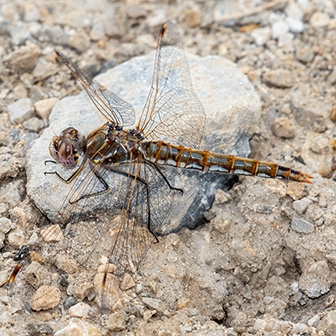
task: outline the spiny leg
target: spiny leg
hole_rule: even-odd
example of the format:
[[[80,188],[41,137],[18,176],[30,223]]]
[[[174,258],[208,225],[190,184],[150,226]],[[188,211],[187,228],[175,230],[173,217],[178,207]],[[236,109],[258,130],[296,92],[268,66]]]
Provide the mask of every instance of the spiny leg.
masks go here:
[[[150,190],[148,182],[146,181],[145,183],[147,191],[147,198],[148,214],[147,227],[149,231],[154,237],[157,244],[159,241],[159,240],[155,233],[151,229],[150,222],[151,224],[151,216],[150,199]]]
[[[108,184],[103,177],[98,171],[97,169],[94,169],[94,173],[95,175],[104,187],[104,189],[100,191],[88,195],[84,195],[80,197],[74,201],[69,201],[70,204],[73,204],[77,202],[82,199],[87,198],[94,196],[98,196],[98,195],[106,193],[110,188]],[[78,175],[82,170],[84,165],[83,166],[83,162],[82,165],[78,167],[78,168],[68,179],[64,179],[59,173],[55,171],[53,172],[44,172],[44,175],[56,175],[63,183],[70,184]],[[49,162],[51,163],[55,163],[57,162],[51,160],[47,160],[46,159],[45,164]]]
[[[150,190],[149,185],[147,180],[138,176],[138,174],[135,174],[128,172],[121,171],[115,168],[112,168],[111,170],[117,173],[125,176],[129,178],[132,178],[136,181],[134,182],[138,181],[144,184],[146,188],[147,192],[147,202],[148,212],[147,227],[148,231],[152,234],[156,241],[157,242],[159,242],[159,240],[154,231],[153,232],[150,225],[151,221],[151,217],[150,202]],[[143,164],[145,164],[146,160]]]
[[[148,160],[145,160],[145,162],[153,167],[157,170],[164,180],[168,186],[170,190],[174,190],[180,192],[182,196],[184,192],[183,189],[179,188],[176,188],[172,186],[167,178],[162,172],[158,166],[152,162]]]
[[[44,175],[56,175],[62,182],[66,184],[70,184],[78,175],[83,168],[83,163],[82,165],[78,167],[78,168],[70,177],[66,179],[62,177],[59,173],[55,171],[49,172],[44,172]],[[56,162],[51,160],[47,160],[43,163],[56,163]]]
[[[94,171],[94,174],[100,182],[104,187],[104,189],[100,191],[95,192],[91,194],[85,195],[83,195],[77,199],[73,201],[69,201],[70,204],[74,204],[83,199],[84,199],[101,195],[109,191],[110,189],[110,187],[103,177],[98,171]]]

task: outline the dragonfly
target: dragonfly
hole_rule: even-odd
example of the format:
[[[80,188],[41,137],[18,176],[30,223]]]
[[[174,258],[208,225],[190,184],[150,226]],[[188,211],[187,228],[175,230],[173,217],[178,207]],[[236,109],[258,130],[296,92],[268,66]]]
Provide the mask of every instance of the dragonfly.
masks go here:
[[[107,253],[108,257],[103,275],[100,279],[102,294],[107,286],[109,274],[109,265],[115,265],[114,274],[121,276],[127,272],[135,273],[151,244],[158,241],[157,233],[160,227],[166,225],[174,214],[175,205],[180,201],[184,191],[171,183],[162,168],[168,166],[177,168],[175,174],[182,174],[187,170],[225,174],[233,174],[284,179],[305,183],[312,183],[313,176],[278,164],[229,155],[218,154],[200,148],[204,133],[206,117],[202,105],[193,90],[187,60],[183,49],[181,36],[176,25],[168,20],[160,29],[151,86],[148,96],[138,120],[136,120],[134,107],[96,82],[88,80],[82,71],[59,50],[55,50],[57,59],[66,65],[78,82],[82,85],[95,107],[106,119],[106,123],[85,136],[73,127],[66,128],[59,135],[52,138],[49,147],[49,151],[54,163],[60,164],[65,168],[74,170],[70,177],[65,178],[56,171],[46,172],[47,175],[54,175],[66,184],[72,184],[70,191],[52,224],[64,223],[69,219],[75,206],[101,194],[110,193],[114,196],[114,206],[117,214],[115,218],[115,228]],[[30,258],[30,250],[25,244],[17,254],[15,259],[19,261],[8,282],[13,283],[24,261]],[[116,182],[112,187],[107,178],[112,175]],[[52,234],[53,228],[48,234]]]

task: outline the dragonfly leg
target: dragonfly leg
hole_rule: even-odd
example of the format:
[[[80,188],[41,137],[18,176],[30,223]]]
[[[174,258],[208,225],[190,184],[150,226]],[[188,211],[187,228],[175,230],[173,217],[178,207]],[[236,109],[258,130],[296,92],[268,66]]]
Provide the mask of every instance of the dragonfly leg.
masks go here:
[[[126,177],[136,179],[136,181],[138,181],[142,183],[146,186],[147,194],[148,217],[147,222],[147,227],[148,231],[152,234],[158,244],[159,240],[157,236],[153,230],[152,230],[150,225],[151,221],[150,201],[150,190],[148,182],[146,179],[142,178],[135,174],[125,172],[116,168],[111,168],[111,170],[119,174],[126,176]],[[164,175],[161,172],[162,176]]]
[[[56,161],[52,160],[45,160],[44,162],[45,166],[48,162],[49,163],[57,164]]]
[[[148,160],[145,160],[146,163],[149,164],[157,170],[162,177],[166,183],[168,185],[169,189],[177,191],[181,193],[181,197],[183,195],[184,191],[184,190],[180,188],[176,188],[172,186],[171,185],[167,178],[162,172],[158,166],[152,162]]]
[[[104,187],[104,189],[100,191],[92,193],[93,194],[83,195],[74,201],[69,201],[70,204],[73,204],[83,199],[97,196],[105,193],[109,191],[110,189],[110,188],[108,184],[103,177],[98,171],[94,171],[94,173],[97,178]],[[57,175],[59,174],[55,172]],[[76,171],[75,174],[77,173]]]
[[[147,192],[148,214],[147,229],[148,227],[149,232],[153,235],[156,240],[156,242],[159,242],[158,238],[155,233],[151,230],[150,223],[151,218],[150,217],[150,203],[149,186],[148,181],[144,179],[133,174],[127,173],[123,171],[113,168],[114,169],[110,169],[116,173],[126,176],[130,178],[136,178],[136,180],[142,183],[146,186]],[[103,177],[98,171],[93,172],[98,179],[102,184],[103,184],[104,188],[103,190],[90,194],[86,195],[84,195],[74,201],[71,201],[68,203],[73,204],[83,199],[103,194],[109,191],[110,189],[109,185],[108,184]],[[57,174],[56,171],[55,174]]]
[[[156,234],[151,229],[150,222],[151,224],[151,218],[150,201],[150,190],[148,182],[146,181],[145,183],[147,191],[147,195],[148,213],[147,228],[149,231],[154,237],[157,244],[159,241],[159,240]]]
[[[82,166],[79,166],[79,167],[70,177],[66,179],[62,177],[59,173],[55,171],[49,172],[44,172],[44,175],[55,175],[64,183],[68,184],[72,182],[75,179],[82,169]],[[52,162],[54,161],[49,160],[44,162]]]

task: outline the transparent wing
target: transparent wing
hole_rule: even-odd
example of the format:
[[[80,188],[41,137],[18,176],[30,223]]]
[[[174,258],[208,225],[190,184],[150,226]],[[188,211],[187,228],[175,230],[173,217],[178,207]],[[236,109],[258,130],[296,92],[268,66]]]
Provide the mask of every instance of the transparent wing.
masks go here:
[[[172,22],[168,22],[162,26],[159,36],[151,88],[148,97],[137,126],[145,135],[149,140],[155,140],[160,139],[164,141],[195,148],[199,148],[203,136],[205,120],[205,114],[202,105],[193,91],[188,65],[183,48],[180,35],[177,27]]]
[[[64,55],[60,51],[56,50],[55,51],[58,60],[66,65],[70,70],[75,78],[80,82],[95,106],[106,119],[116,125],[123,126],[130,126],[134,124],[135,118],[135,112],[133,106],[120,98],[116,95],[100,85],[98,82],[94,81],[90,82],[79,68]]]
[[[133,274],[156,238],[149,230],[156,232],[169,221],[170,210],[180,197],[180,192],[170,187],[161,173],[153,164],[142,161],[132,162],[118,165],[108,164],[103,165],[93,164],[88,160],[83,160],[80,170],[70,185],[60,184],[60,188],[68,185],[70,189],[60,209],[50,225],[31,249],[40,254],[44,264],[38,266],[35,261],[33,269],[29,266],[19,273],[19,280],[15,280],[13,292],[18,294],[18,298],[29,302],[35,290],[42,285],[57,285],[57,281],[50,282],[50,279],[57,279],[55,273],[66,273],[73,288],[77,286],[78,281],[87,282],[92,282],[92,278],[96,275],[103,256],[117,267],[114,274],[121,278],[126,272]],[[111,308],[116,301],[115,292],[110,293],[107,284],[101,284],[103,302],[113,302],[107,306]],[[62,238],[57,242],[49,242],[59,234],[60,227],[63,233]],[[101,193],[106,189],[102,179],[110,188],[109,192]],[[37,279],[35,283],[31,283],[30,278]],[[20,287],[20,293],[16,285],[19,281]],[[89,280],[83,275],[90,274]],[[49,274],[53,268],[53,273]],[[110,273],[107,278],[111,277]]]
[[[168,225],[170,220],[171,208],[180,200],[181,194],[180,190],[172,188],[157,166],[149,162],[142,161],[119,166],[119,173],[124,172],[128,179],[127,188],[127,197],[125,197],[125,202],[122,208],[120,225],[118,235],[110,254],[110,259],[112,263],[119,266],[120,270],[116,272],[123,273],[125,270],[134,272],[137,268],[139,263],[146,254],[151,243],[156,240],[155,235],[161,232],[163,226]]]

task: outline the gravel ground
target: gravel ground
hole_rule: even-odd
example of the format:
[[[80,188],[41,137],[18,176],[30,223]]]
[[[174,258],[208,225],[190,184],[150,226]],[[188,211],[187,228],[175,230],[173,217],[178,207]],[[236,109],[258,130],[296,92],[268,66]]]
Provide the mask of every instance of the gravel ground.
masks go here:
[[[336,132],[336,58],[336,2],[331,0],[263,1],[185,1],[145,2],[129,1],[125,3],[104,0],[67,2],[0,0],[0,119],[0,247],[0,335],[69,335],[73,334],[106,335],[110,334],[163,335],[335,335],[336,315],[335,301],[336,267],[336,244],[335,240],[336,210],[334,159]],[[242,178],[228,191],[216,190],[214,205],[205,215],[209,223],[191,231],[187,229],[163,237],[151,247],[137,274],[131,279],[123,279],[120,304],[110,315],[101,314],[92,292],[92,279],[80,268],[72,272],[68,262],[64,266],[61,256],[55,266],[32,263],[23,275],[33,278],[45,267],[52,269],[51,277],[65,270],[68,275],[61,293],[66,303],[51,309],[36,311],[14,311],[13,302],[23,294],[19,278],[17,286],[8,291],[6,281],[15,264],[12,257],[22,243],[34,241],[47,220],[26,194],[26,154],[49,124],[49,115],[54,105],[62,98],[82,91],[65,68],[55,63],[54,48],[58,47],[79,65],[91,77],[131,58],[153,51],[160,25],[168,19],[175,19],[179,25],[186,51],[201,56],[218,55],[233,61],[252,83],[261,99],[261,118],[251,129],[251,158],[292,166],[314,176],[314,184],[310,185],[247,177]],[[75,227],[81,231],[92,230],[93,224],[88,220]],[[49,288],[47,299],[52,300],[58,294]],[[56,247],[45,246],[44,257]],[[43,166],[43,159],[35,164]]]

